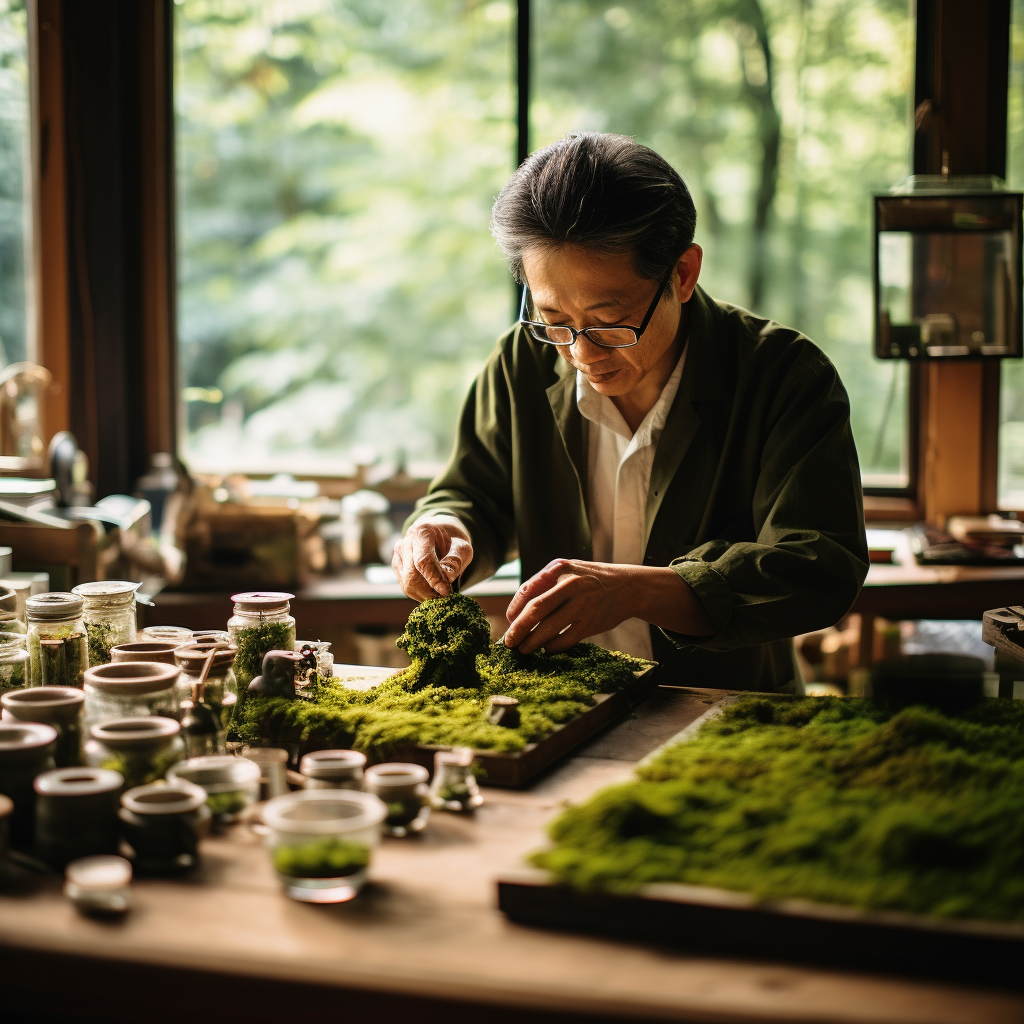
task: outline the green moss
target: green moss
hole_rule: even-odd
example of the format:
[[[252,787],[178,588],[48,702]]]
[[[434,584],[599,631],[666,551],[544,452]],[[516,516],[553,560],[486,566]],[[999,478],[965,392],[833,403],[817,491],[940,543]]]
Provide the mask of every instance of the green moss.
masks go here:
[[[234,631],[233,640],[238,649],[234,664],[234,670],[240,694],[244,692],[253,678],[261,674],[263,658],[271,650],[293,650],[295,638],[295,628],[293,624],[285,622],[269,622],[253,626],[241,627]]]
[[[124,790],[158,781],[164,777],[169,768],[182,759],[181,750],[173,744],[168,750],[117,751],[109,750],[107,756],[102,759],[99,767],[119,772],[124,780]]]
[[[31,661],[31,673],[33,685],[64,685],[83,688],[85,669],[88,665],[88,642],[86,632],[72,624],[58,625],[35,626],[28,632],[27,643]],[[64,641],[59,648],[48,648],[46,660],[41,657],[40,637],[47,639],[58,639]]]
[[[441,685],[452,687],[472,687],[480,685],[476,665],[477,657],[486,653],[489,645],[490,626],[480,606],[472,599],[459,594],[424,601],[409,616],[404,633],[398,639],[397,646],[407,653],[413,665],[418,666],[417,687]]]
[[[696,739],[672,747],[637,772],[636,780],[606,789],[559,816],[549,828],[555,846],[532,856],[532,862],[578,888],[624,892],[650,882],[681,882],[747,892],[764,899],[798,898],[870,908],[894,909],[952,917],[1024,920],[1024,701],[986,701],[955,717],[922,706],[889,712],[867,701],[830,698],[792,700],[748,695],[704,726]]]
[[[121,642],[120,636],[113,626],[107,623],[98,623],[86,622],[89,666],[94,666],[109,663],[111,659],[110,650]]]
[[[206,803],[212,815],[217,816],[229,816],[238,814],[248,806],[247,794],[241,790],[219,793],[212,793],[208,794]]]
[[[297,846],[278,846],[272,851],[275,870],[282,875],[299,878],[332,878],[349,876],[367,867],[370,854],[369,849],[363,844],[329,837],[311,841]]]
[[[448,675],[466,650],[479,647],[481,611],[470,599],[457,595],[425,602],[409,617],[414,626],[403,635],[407,649],[418,657],[412,666],[365,692],[346,688],[342,679],[310,684],[308,702],[252,695],[236,713],[234,723],[242,739],[254,745],[279,745],[283,742],[312,741],[324,747],[350,748],[381,755],[412,745],[466,746],[481,750],[516,753],[594,705],[596,694],[623,690],[648,663],[583,643],[562,654],[523,655],[499,642],[476,655],[471,677],[461,668],[455,681]],[[501,693],[519,700],[521,724],[515,729],[495,725],[485,716],[488,698]],[[443,643],[431,647],[424,628],[428,622],[440,622],[446,632]],[[464,625],[458,628],[444,611],[444,605],[460,614]]]

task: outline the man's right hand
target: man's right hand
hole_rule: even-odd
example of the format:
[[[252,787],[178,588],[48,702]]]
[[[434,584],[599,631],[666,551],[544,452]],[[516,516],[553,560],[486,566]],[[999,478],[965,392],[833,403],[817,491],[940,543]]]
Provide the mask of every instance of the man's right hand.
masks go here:
[[[460,576],[473,559],[473,549],[466,527],[453,516],[438,515],[416,521],[395,548],[392,560],[392,566],[406,595],[419,601],[452,593],[451,582]]]

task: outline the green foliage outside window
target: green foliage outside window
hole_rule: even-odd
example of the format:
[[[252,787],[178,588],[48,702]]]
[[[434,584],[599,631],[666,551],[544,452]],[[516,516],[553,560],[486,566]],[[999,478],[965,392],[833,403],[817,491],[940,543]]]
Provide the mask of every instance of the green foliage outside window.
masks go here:
[[[486,226],[491,202],[513,168],[514,2],[468,0],[186,0],[176,6],[181,368],[188,429],[183,452],[195,468],[343,470],[369,446],[386,459],[402,448],[414,459],[435,463],[447,455],[464,389],[511,318],[511,285]],[[855,435],[868,482],[900,483],[906,432],[906,366],[876,363],[871,354],[871,195],[909,173],[913,24],[906,0],[641,0],[616,6],[597,0],[534,0],[531,126],[533,148],[578,127],[631,134],[665,155],[688,181],[698,206],[698,239],[706,254],[702,281],[712,294],[806,331],[834,359],[851,394]]]

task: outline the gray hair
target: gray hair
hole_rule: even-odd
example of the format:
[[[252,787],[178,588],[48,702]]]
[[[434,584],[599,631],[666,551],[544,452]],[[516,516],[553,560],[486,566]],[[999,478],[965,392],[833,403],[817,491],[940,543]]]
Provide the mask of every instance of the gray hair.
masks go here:
[[[678,173],[659,154],[623,135],[575,131],[553,144],[532,154],[514,173],[495,201],[489,226],[517,282],[524,283],[523,253],[530,248],[571,244],[605,255],[630,255],[635,273],[646,279],[661,279],[692,244],[696,225],[696,211],[689,190]]]

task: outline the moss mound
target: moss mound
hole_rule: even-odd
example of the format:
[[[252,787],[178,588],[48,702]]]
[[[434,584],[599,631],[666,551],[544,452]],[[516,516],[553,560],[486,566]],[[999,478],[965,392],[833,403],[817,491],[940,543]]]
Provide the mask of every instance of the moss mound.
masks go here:
[[[797,898],[876,909],[894,909],[942,916],[1024,921],[1024,702],[987,700],[954,717],[920,705],[892,712],[865,700],[830,698],[786,699],[749,695],[706,724],[694,740],[674,746],[638,771],[636,780],[607,789],[559,816],[549,828],[555,846],[532,856],[532,862],[578,888],[626,893],[650,882],[682,882],[746,892],[765,899]]]
[[[346,747],[385,757],[392,751],[413,745],[469,746],[476,749],[510,753],[522,750],[595,705],[595,694],[616,692],[626,687],[648,663],[583,642],[561,654],[522,655],[499,642],[489,646],[487,620],[475,601],[460,595],[426,601],[410,616],[408,629],[399,642],[410,655],[414,664],[367,691],[346,689],[343,678],[312,685],[310,701],[250,695],[236,720],[241,738],[255,744],[298,742],[307,748]],[[492,724],[485,715],[489,696],[507,695],[520,701],[520,725],[515,729]]]

